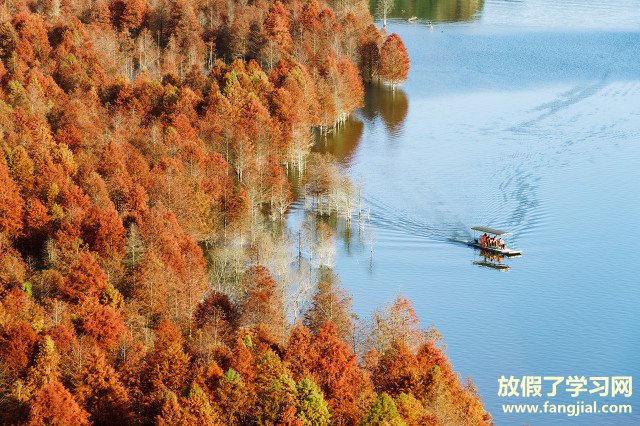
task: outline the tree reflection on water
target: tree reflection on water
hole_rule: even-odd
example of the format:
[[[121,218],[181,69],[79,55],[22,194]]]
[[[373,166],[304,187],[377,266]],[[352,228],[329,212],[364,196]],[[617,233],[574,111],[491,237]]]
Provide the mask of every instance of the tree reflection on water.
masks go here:
[[[471,21],[477,19],[483,10],[484,0],[395,0],[395,6],[390,15],[391,17],[407,19],[413,17],[424,20],[429,20],[435,22],[458,22]],[[370,10],[374,12],[377,10],[377,4],[378,0],[370,0]]]
[[[393,90],[388,86],[376,84],[366,86],[365,99],[365,105],[351,117],[339,128],[334,132],[327,134],[316,134],[315,144],[313,148],[314,152],[328,153],[334,156],[337,161],[344,165],[348,165],[362,136],[364,128],[364,121],[372,122],[379,118],[393,140],[401,133],[408,113],[409,103],[406,93],[400,87]]]
[[[406,94],[400,87],[393,90],[390,87],[382,85],[371,85],[367,90],[365,96],[365,106],[362,110],[363,116],[370,120],[374,120],[378,115],[382,120],[387,130],[392,137],[396,136],[402,131],[404,122],[408,112],[408,99]]]

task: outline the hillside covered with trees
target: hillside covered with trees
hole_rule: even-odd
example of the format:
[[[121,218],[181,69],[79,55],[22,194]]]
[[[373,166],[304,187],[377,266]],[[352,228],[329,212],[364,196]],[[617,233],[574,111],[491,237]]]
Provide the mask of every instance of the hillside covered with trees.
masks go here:
[[[364,425],[481,424],[490,421],[471,383],[462,383],[450,366],[436,332],[422,330],[409,301],[401,299],[378,312],[365,328],[351,313],[350,300],[327,264],[319,264],[289,280],[289,268],[303,264],[281,248],[293,246],[282,227],[283,217],[294,198],[293,175],[316,200],[329,199],[339,178],[327,158],[309,156],[312,127],[326,133],[337,127],[363,102],[364,82],[381,81],[394,85],[406,78],[409,64],[401,39],[378,31],[364,1],[110,0],[15,0],[0,4],[0,347],[0,424],[160,424]],[[311,226],[313,247],[331,239],[331,230],[319,221]],[[306,299],[289,297],[304,280],[311,295]]]

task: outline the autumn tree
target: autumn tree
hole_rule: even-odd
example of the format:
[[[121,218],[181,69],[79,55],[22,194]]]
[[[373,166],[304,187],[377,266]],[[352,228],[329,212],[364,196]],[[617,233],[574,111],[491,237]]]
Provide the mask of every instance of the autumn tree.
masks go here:
[[[391,33],[386,39],[382,45],[380,53],[380,58],[378,74],[380,79],[384,82],[391,84],[394,89],[400,83],[407,79],[409,70],[409,59],[407,51],[401,38],[395,33]]]
[[[243,308],[241,323],[245,325],[255,325],[261,323],[267,325],[276,336],[281,336],[284,331],[284,322],[281,295],[278,290],[278,286],[276,282],[272,277],[268,269],[263,266],[252,266],[246,273],[243,283],[243,287],[247,289],[248,293]]]
[[[314,343],[317,354],[312,370],[332,412],[333,421],[337,423],[355,423],[363,414],[364,408],[372,394],[368,377],[358,365],[355,355],[346,344],[338,338],[336,327],[330,323],[326,323],[319,330]]]
[[[184,341],[180,333],[174,324],[167,322],[163,322],[158,328],[156,332],[156,343],[154,351],[147,356],[142,376],[140,379],[143,392],[159,392],[167,389],[178,394],[182,393],[187,387],[188,373],[190,362],[190,356],[184,350]]]
[[[426,384],[419,367],[416,357],[402,341],[398,341],[393,344],[391,348],[382,355],[373,369],[372,374],[372,379],[375,384],[376,390],[380,392],[385,392],[393,396],[396,396],[403,392],[409,394],[420,394],[421,387]]]
[[[271,70],[280,59],[289,52],[293,45],[290,29],[289,13],[281,2],[277,1],[270,6],[269,11],[263,24],[263,32],[266,42],[262,49],[261,55],[264,59],[265,66],[266,70]]]
[[[387,393],[381,393],[372,405],[361,423],[364,426],[370,426],[382,424],[392,426],[405,426],[405,423],[398,412],[395,402]]]
[[[155,423],[159,426],[168,426],[180,424],[183,418],[183,412],[175,392],[167,391],[163,398],[160,413],[155,418]]]
[[[312,345],[313,337],[309,329],[300,323],[297,323],[290,332],[284,355],[284,360],[287,364],[292,376],[296,380],[300,380],[311,377],[311,372],[317,355],[315,352],[315,346]]]
[[[383,28],[386,28],[387,24],[387,15],[393,10],[394,6],[394,0],[377,0],[376,13],[383,18]]]
[[[131,32],[136,32],[142,25],[148,11],[148,5],[146,0],[135,0],[131,1],[115,0],[111,0],[108,7],[111,14],[111,18],[114,26],[120,30],[127,30]]]
[[[199,386],[195,385],[191,387],[191,388],[187,397],[183,399],[182,410],[182,418],[180,424],[191,425],[189,424],[205,425],[210,426],[223,424],[220,420],[216,410],[209,401],[209,396]]]
[[[0,158],[0,232],[10,238],[19,235],[23,225],[23,220],[24,202],[19,193],[19,188],[10,176],[6,164]]]
[[[89,425],[88,413],[81,408],[75,400],[70,392],[56,379],[43,386],[35,395],[31,404],[27,424],[31,426],[50,425],[59,425],[63,426],[80,425]]]
[[[329,426],[331,418],[330,411],[321,391],[318,387],[312,380],[306,378],[297,383],[297,407],[296,418],[300,420],[304,426],[316,425],[321,426]]]
[[[246,385],[238,373],[234,369],[230,368],[225,372],[224,376],[220,381],[220,385],[216,392],[217,402],[222,412],[226,413],[226,419],[228,424],[233,425],[241,424],[243,415],[246,411],[246,404],[249,396],[246,391]]]
[[[108,362],[101,351],[95,350],[79,375],[73,380],[76,384],[74,392],[79,402],[89,414],[91,423],[97,425],[106,425],[115,423],[126,424],[132,421],[131,404],[127,390],[120,381],[119,376]]]
[[[107,275],[98,263],[95,257],[91,252],[83,251],[71,264],[62,287],[58,289],[61,295],[71,301],[76,302],[85,298],[85,297],[96,298],[100,296],[107,286]]]
[[[193,317],[197,304],[208,288],[205,269],[205,261],[201,249],[193,237],[185,232],[174,214],[164,207],[155,207],[148,212],[140,231],[146,243],[156,250],[148,250],[138,267],[140,274],[135,277],[141,280],[143,285],[134,286],[133,291],[140,290],[139,297],[144,301],[145,307],[151,311],[167,316],[188,332],[192,331]]]
[[[18,31],[20,37],[16,46],[16,53],[24,60],[31,63],[35,61],[42,63],[46,61],[51,50],[48,38],[46,25],[42,16],[38,14],[20,14],[14,21],[14,25]]]
[[[277,354],[270,350],[265,353],[260,355],[256,361],[256,402],[255,415],[258,422],[266,424],[276,424],[287,416],[296,412],[297,391],[295,382],[291,378],[289,373]]]
[[[454,372],[449,360],[443,350],[433,339],[421,345],[416,356],[424,385],[414,391],[414,395],[422,401],[426,409],[431,411],[440,420],[444,422],[486,424],[491,421],[491,417],[485,410],[472,384],[463,384],[458,375]]]
[[[417,315],[410,300],[399,296],[392,305],[388,306],[382,310],[374,313],[372,319],[371,331],[368,341],[369,345],[375,348],[379,353],[383,353],[397,343],[407,347],[411,351],[416,351],[421,344],[427,341],[427,333],[422,330],[420,326],[420,320]]]
[[[316,292],[312,299],[310,308],[306,312],[304,320],[306,326],[317,334],[325,323],[331,322],[335,328],[339,337],[346,342],[351,342],[353,336],[354,318],[351,308],[351,298],[341,286],[336,276],[330,271],[325,271],[318,284]]]
[[[195,312],[195,321],[198,328],[210,327],[213,333],[213,338],[217,341],[229,341],[238,325],[240,315],[237,306],[231,301],[227,295],[216,291],[211,291],[198,305]]]
[[[113,207],[109,206],[111,208],[99,209],[91,209],[84,224],[84,232],[85,238],[91,249],[103,257],[109,259],[119,262],[124,254],[125,240],[125,231],[117,212]]]
[[[33,188],[34,180],[34,164],[27,151],[21,144],[7,153],[6,157],[11,177],[19,188],[22,195],[28,196]]]
[[[20,321],[3,328],[3,330],[0,336],[0,361],[7,376],[13,380],[20,376],[28,365],[34,354],[38,338],[32,327],[26,322]]]
[[[59,363],[60,361],[60,356],[53,341],[50,336],[45,336],[39,344],[37,354],[34,361],[34,365],[30,367],[26,374],[25,387],[28,392],[32,394],[44,386],[54,381],[59,379],[60,373]]]
[[[341,77],[339,87],[341,94],[341,100],[342,108],[346,117],[341,120],[344,121],[350,112],[362,106],[364,97],[364,88],[360,76],[359,71],[355,64],[347,57],[344,57],[338,62],[337,67]]]
[[[202,28],[199,23],[196,7],[193,3],[183,0],[175,0],[170,2],[169,17],[169,21],[164,28],[167,45],[167,50],[169,50],[173,60],[178,67],[177,71],[184,77],[194,64],[199,66],[204,56],[205,44],[202,38]]]
[[[0,25],[0,57],[5,60],[9,58],[14,50],[16,46],[18,37],[15,29],[8,19]]]
[[[429,411],[424,406],[413,394],[401,393],[394,400],[399,414],[407,425],[408,426],[436,426],[440,424],[436,415]]]
[[[126,330],[124,322],[116,310],[111,306],[97,303],[92,300],[87,300],[79,310],[81,314],[80,327],[82,332],[93,337],[101,348],[108,350],[113,348]]]

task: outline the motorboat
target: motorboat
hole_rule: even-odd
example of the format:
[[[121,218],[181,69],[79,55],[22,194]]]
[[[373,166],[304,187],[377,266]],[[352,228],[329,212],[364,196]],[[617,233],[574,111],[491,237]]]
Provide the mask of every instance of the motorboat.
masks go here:
[[[480,226],[476,226],[471,228],[474,232],[474,238],[466,243],[467,245],[484,251],[509,257],[522,256],[522,251],[517,249],[507,248],[507,244],[502,238],[512,235],[512,233],[487,227]],[[494,239],[498,239],[501,244],[497,244],[484,241],[482,237],[478,238],[476,236],[477,231],[486,234]]]

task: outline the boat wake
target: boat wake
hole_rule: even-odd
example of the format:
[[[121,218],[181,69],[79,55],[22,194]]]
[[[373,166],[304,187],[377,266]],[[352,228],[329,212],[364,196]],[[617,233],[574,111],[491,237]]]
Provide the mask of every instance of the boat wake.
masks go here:
[[[444,219],[428,221],[409,211],[385,203],[378,199],[369,196],[364,198],[366,205],[370,210],[370,222],[376,227],[389,230],[401,232],[405,234],[440,242],[450,242],[465,243],[472,238],[472,234],[468,230],[468,226],[461,220],[444,220]]]

